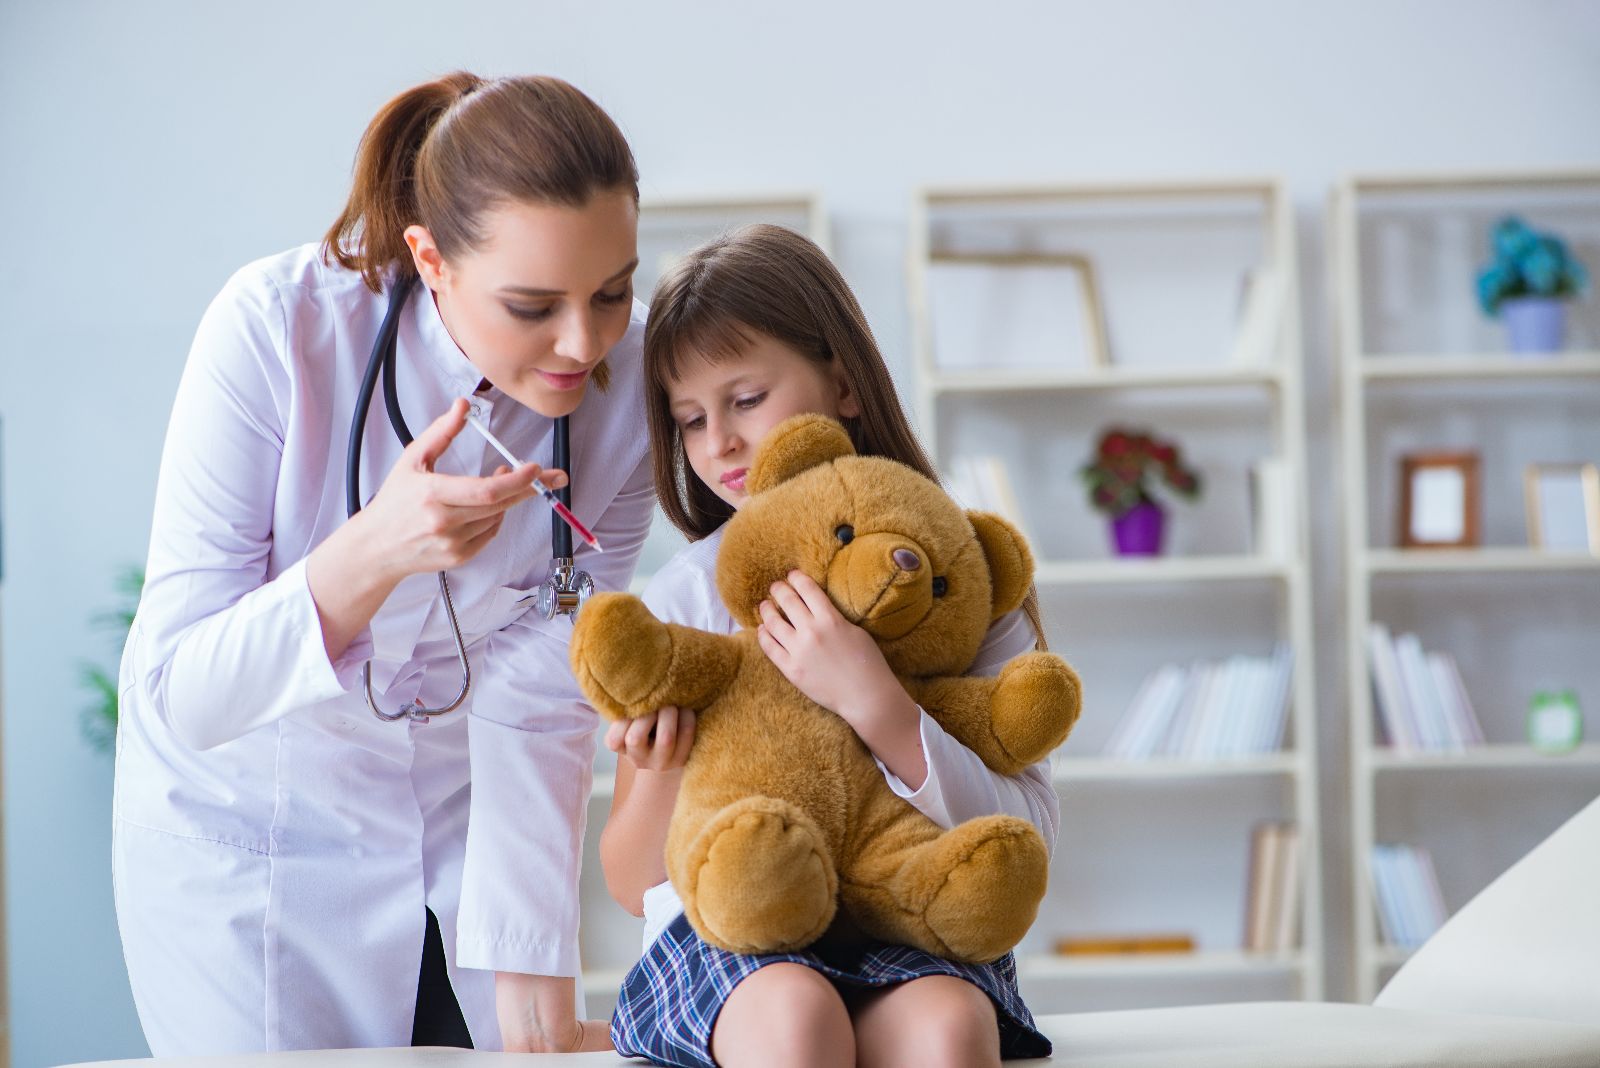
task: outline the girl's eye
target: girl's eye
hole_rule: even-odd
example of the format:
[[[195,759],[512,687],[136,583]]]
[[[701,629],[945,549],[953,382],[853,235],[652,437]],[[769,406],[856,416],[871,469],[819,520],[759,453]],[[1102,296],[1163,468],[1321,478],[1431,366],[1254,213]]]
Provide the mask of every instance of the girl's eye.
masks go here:
[[[505,305],[509,314],[518,319],[528,321],[538,321],[546,319],[551,315],[552,309],[548,307],[536,309]]]
[[[947,593],[948,583],[946,577],[935,577],[932,581],[932,592],[935,597],[942,597]]]
[[[764,392],[739,398],[735,402],[735,406],[741,409],[746,410],[752,409],[760,404],[766,398],[767,394]]]
[[[682,422],[681,426],[684,431],[698,430],[704,426],[704,416],[696,416]]]
[[[599,293],[595,298],[598,302],[606,304],[619,304],[631,301],[632,291],[631,284],[614,293]]]

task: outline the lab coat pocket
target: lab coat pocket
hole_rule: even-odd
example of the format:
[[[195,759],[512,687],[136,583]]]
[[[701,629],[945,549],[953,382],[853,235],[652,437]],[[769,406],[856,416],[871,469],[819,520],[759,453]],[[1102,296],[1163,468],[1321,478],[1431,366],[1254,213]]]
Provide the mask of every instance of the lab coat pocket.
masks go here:
[[[472,626],[474,640],[480,639],[505,628],[529,611],[536,609],[538,587],[524,589],[508,586],[500,586],[493,589],[487,594],[475,616]]]

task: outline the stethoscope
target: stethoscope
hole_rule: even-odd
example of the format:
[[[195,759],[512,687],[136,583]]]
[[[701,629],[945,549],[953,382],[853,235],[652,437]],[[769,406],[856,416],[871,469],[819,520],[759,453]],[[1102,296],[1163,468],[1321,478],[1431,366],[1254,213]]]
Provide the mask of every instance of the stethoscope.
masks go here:
[[[381,368],[385,406],[389,422],[404,447],[414,440],[400,409],[394,378],[400,313],[418,279],[414,274],[396,280],[364,373],[353,416],[347,452],[346,482],[347,518],[360,510],[359,482],[360,460],[365,425]],[[591,575],[574,567],[571,529],[558,517],[552,516],[552,575],[536,589],[536,606],[548,621],[559,615],[574,616],[595,589]],[[416,701],[408,702],[393,713],[386,713],[377,706],[371,687],[371,660],[363,665],[363,683],[368,706],[379,719],[391,722],[407,718],[419,724],[457,709],[467,697],[471,683],[470,663],[455,611],[446,572],[440,571],[437,577],[455,643],[462,679],[458,694],[446,705],[432,709]],[[554,422],[551,468],[568,472],[568,486],[555,492],[564,504],[571,505],[570,433],[568,416],[560,416]]]

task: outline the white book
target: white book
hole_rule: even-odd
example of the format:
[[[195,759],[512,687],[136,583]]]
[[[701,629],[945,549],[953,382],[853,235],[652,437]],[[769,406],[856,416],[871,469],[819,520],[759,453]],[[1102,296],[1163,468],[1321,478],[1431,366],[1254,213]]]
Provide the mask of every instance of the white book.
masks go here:
[[[1204,706],[1200,725],[1190,755],[1197,759],[1212,759],[1220,755],[1222,739],[1229,727],[1229,720],[1237,713],[1238,657],[1230,657],[1214,665],[1215,676]]]
[[[1447,749],[1442,710],[1429,673],[1420,641],[1415,634],[1407,633],[1400,636],[1394,641],[1401,675],[1409,703],[1415,714],[1415,722],[1421,748],[1431,751]]]
[[[1251,271],[1246,275],[1235,337],[1227,361],[1234,366],[1259,366],[1274,360],[1287,294],[1284,272],[1274,267],[1267,266]]]
[[[1415,847],[1414,852],[1423,877],[1429,929],[1427,936],[1431,937],[1448,919],[1448,912],[1438,879],[1435,865],[1430,852],[1423,847]]]
[[[1269,731],[1258,751],[1269,753],[1281,752],[1285,744],[1294,675],[1294,660],[1292,647],[1286,642],[1279,642],[1275,649],[1271,667],[1271,684],[1268,704],[1269,712]]]
[[[1453,751],[1463,750],[1469,743],[1469,728],[1466,723],[1466,710],[1462,708],[1449,673],[1449,668],[1444,654],[1439,652],[1428,652],[1425,657],[1428,669],[1441,705],[1443,709],[1448,748]]]
[[[1196,660],[1187,668],[1185,685],[1167,731],[1155,751],[1160,756],[1177,758],[1185,755],[1185,743],[1195,721],[1199,702],[1203,699],[1209,665]]]
[[[1250,495],[1252,546],[1253,552],[1269,559],[1286,559],[1292,555],[1294,530],[1294,498],[1290,489],[1288,461],[1281,457],[1266,457],[1255,462],[1250,469],[1249,491]]]
[[[1405,934],[1401,927],[1401,915],[1396,892],[1393,853],[1395,847],[1384,844],[1375,844],[1372,848],[1370,860],[1370,871],[1382,936],[1386,944],[1397,946],[1406,945]]]
[[[1485,743],[1485,736],[1468,691],[1461,676],[1457,662],[1451,654],[1443,653],[1443,658],[1455,704],[1462,719],[1465,740],[1467,745],[1481,745]]]
[[[1411,939],[1408,945],[1419,946],[1436,932],[1443,922],[1442,905],[1437,906],[1429,886],[1430,877],[1425,869],[1431,865],[1431,860],[1422,849],[1407,845],[1401,853],[1405,906],[1408,912],[1408,933]]]
[[[1158,672],[1152,672],[1146,675],[1103,748],[1101,756],[1118,759],[1127,759],[1129,743],[1137,733],[1143,721],[1149,714],[1149,696],[1154,687]]]
[[[1240,656],[1238,660],[1236,685],[1226,725],[1219,738],[1216,755],[1225,758],[1237,758],[1251,753],[1251,739],[1258,732],[1265,695],[1262,691],[1260,670],[1262,662],[1258,657]]]
[[[1368,626],[1368,648],[1374,692],[1380,720],[1392,748],[1399,752],[1410,752],[1420,748],[1392,639],[1387,628],[1382,624],[1374,622]]]
[[[1217,686],[1220,670],[1219,666],[1210,662],[1198,662],[1191,670],[1192,698],[1186,709],[1188,716],[1182,727],[1182,738],[1176,740],[1173,755],[1188,759],[1194,759],[1198,756],[1200,740],[1205,730],[1212,705],[1212,696]]]
[[[1158,669],[1152,690],[1147,699],[1149,712],[1144,718],[1137,733],[1130,740],[1126,755],[1127,759],[1148,759],[1157,754],[1172,730],[1172,724],[1187,687],[1188,672],[1178,664],[1167,664]]]

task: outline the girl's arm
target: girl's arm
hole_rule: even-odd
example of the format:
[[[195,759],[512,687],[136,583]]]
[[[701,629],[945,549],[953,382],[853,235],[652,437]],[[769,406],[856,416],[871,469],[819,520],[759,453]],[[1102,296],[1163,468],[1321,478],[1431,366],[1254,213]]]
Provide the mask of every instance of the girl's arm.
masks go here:
[[[668,826],[682,776],[682,770],[693,742],[695,720],[693,710],[667,707],[645,717],[609,724],[605,745],[618,754],[616,779],[610,812],[600,840],[600,854],[608,891],[626,911],[642,917],[644,891],[667,880],[664,852]]]

